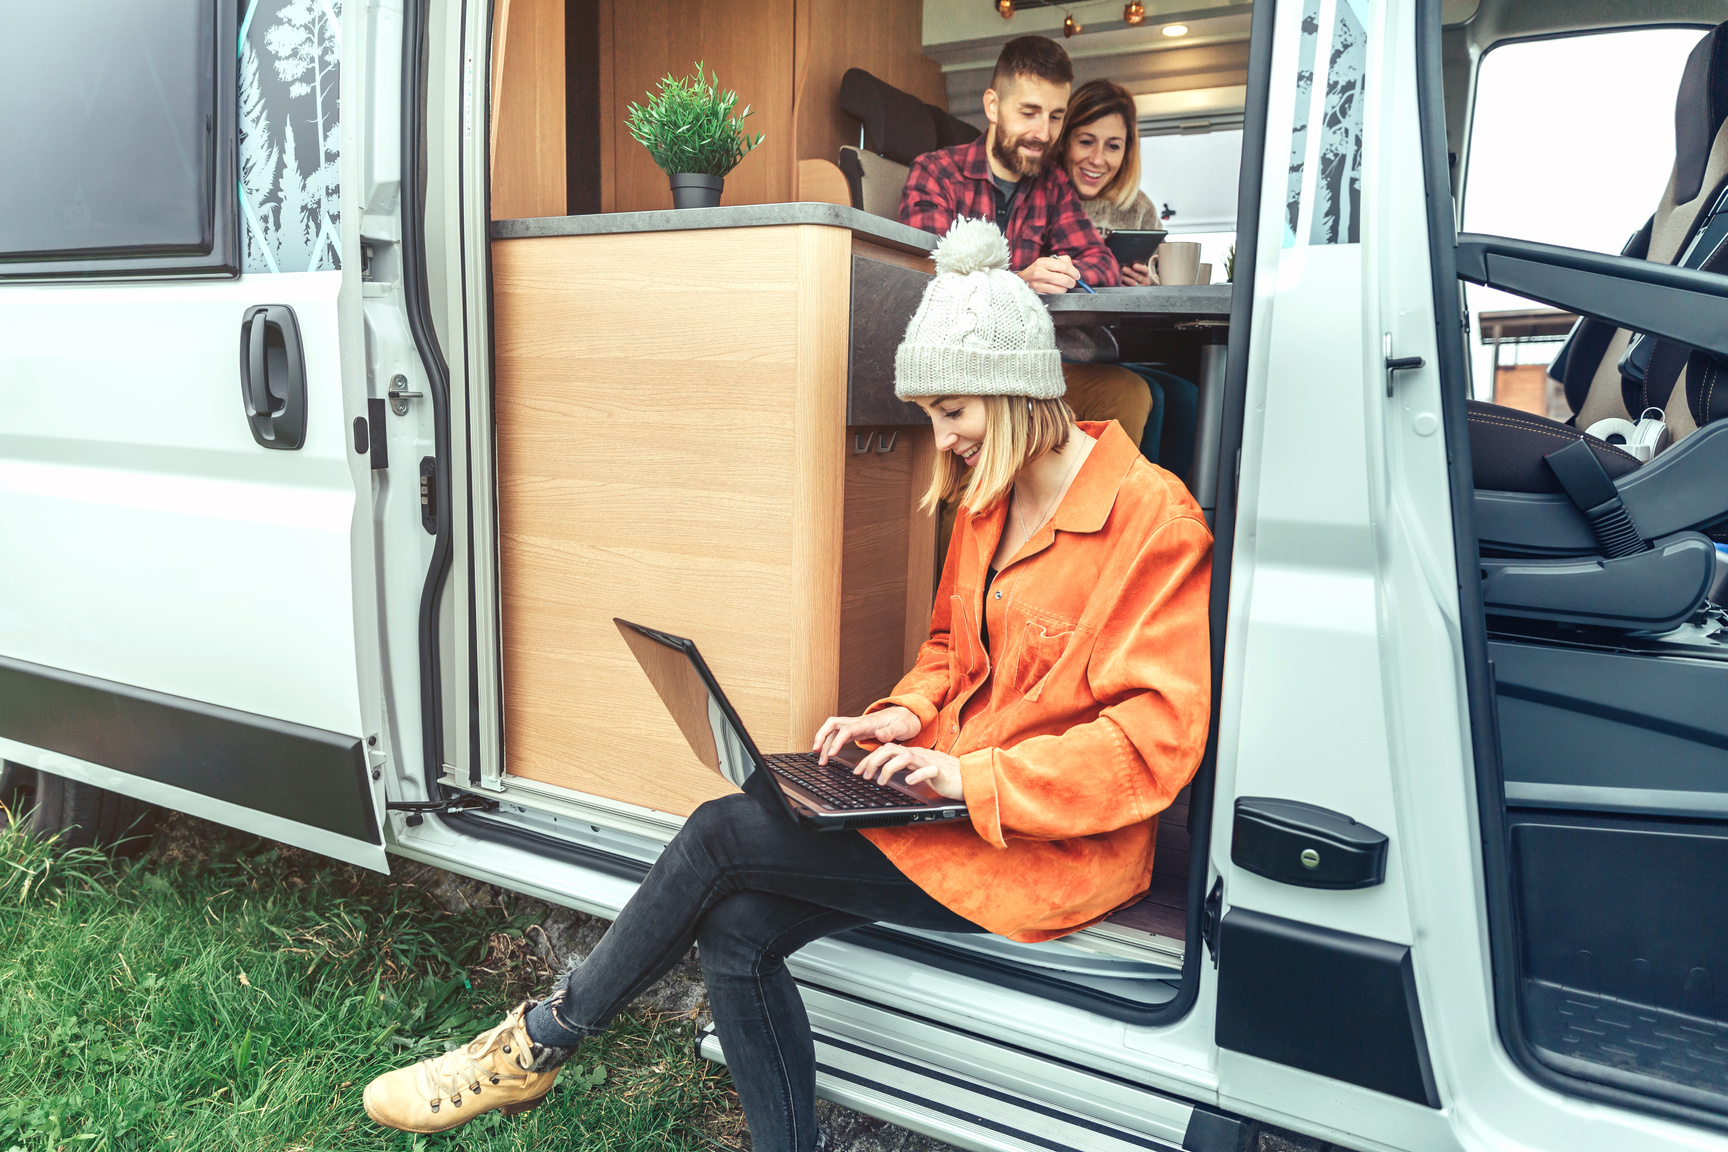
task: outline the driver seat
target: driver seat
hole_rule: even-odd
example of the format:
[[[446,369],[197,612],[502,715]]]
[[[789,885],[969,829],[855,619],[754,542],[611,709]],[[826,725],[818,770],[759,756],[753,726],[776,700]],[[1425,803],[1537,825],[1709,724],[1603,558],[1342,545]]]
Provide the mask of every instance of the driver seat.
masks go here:
[[[1584,314],[1550,369],[1574,414],[1564,422],[1477,400],[1467,403],[1478,537],[1483,557],[1484,593],[1488,612],[1628,629],[1669,628],[1690,617],[1719,584],[1716,549],[1700,530],[1728,542],[1728,372],[1709,355]],[[1630,240],[1620,255],[1705,272],[1728,272],[1728,25],[1727,21],[1704,36],[1687,60],[1676,100],[1676,160],[1667,187],[1652,217]],[[1623,448],[1583,431],[1603,419],[1637,420],[1650,407],[1663,411],[1674,445],[1646,464]]]

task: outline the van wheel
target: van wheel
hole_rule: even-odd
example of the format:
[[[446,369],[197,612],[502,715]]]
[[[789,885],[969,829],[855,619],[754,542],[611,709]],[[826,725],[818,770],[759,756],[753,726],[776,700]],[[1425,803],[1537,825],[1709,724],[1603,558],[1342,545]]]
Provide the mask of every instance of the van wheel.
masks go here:
[[[82,782],[8,762],[0,769],[0,800],[29,834],[45,837],[58,834],[62,848],[97,847],[114,850],[125,856],[138,856],[148,848],[160,810],[139,800]]]
[[[26,815],[33,802],[36,778],[36,771],[8,761],[0,761],[0,827],[7,826]]]

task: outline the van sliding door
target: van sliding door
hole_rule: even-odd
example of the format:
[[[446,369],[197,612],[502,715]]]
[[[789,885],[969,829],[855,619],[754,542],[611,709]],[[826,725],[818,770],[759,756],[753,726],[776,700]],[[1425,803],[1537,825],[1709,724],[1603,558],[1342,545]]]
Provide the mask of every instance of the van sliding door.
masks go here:
[[[368,522],[373,470],[385,457],[368,430],[375,417],[343,368],[358,363],[358,256],[341,151],[344,54],[362,43],[362,23],[341,0],[309,5],[158,0],[149,3],[14,6],[0,49],[0,102],[19,120],[0,143],[0,552],[0,756],[381,870],[386,867],[371,756],[385,752],[374,686],[362,693],[361,668],[372,666],[354,593],[371,567]]]

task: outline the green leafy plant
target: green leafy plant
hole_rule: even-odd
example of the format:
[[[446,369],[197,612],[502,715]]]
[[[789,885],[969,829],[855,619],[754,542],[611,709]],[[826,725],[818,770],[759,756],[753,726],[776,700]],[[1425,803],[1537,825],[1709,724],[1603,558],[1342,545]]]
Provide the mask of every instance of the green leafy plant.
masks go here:
[[[705,75],[703,63],[697,62],[694,73],[687,77],[667,76],[660,81],[658,93],[649,95],[643,104],[630,104],[626,123],[633,137],[647,149],[657,165],[668,174],[695,173],[723,177],[764,140],[762,134],[745,134],[742,122],[752,113],[748,104],[734,116],[738,98],[734,91],[719,89],[717,74]]]
[[[1231,244],[1225,262],[1225,282],[1233,282],[1234,278],[1234,269],[1236,252],[1235,245]]]

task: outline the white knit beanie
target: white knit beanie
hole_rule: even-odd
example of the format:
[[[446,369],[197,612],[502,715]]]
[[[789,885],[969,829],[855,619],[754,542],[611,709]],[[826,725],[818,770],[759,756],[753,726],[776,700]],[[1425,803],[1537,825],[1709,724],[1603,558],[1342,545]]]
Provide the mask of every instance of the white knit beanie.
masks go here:
[[[958,218],[933,251],[936,274],[927,287],[896,354],[895,392],[902,400],[922,396],[1010,395],[1050,400],[1065,395],[1065,385],[1050,314],[1024,280],[1009,271],[1009,246],[1001,231],[987,219]]]

